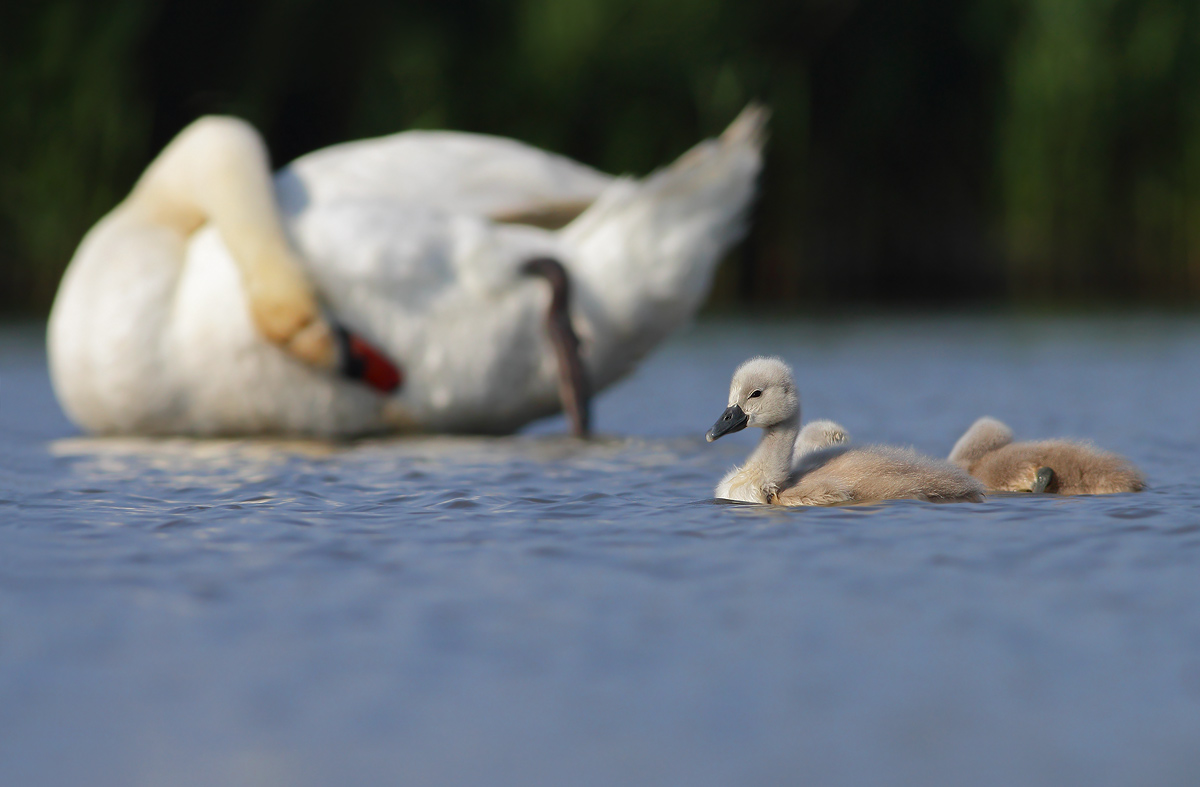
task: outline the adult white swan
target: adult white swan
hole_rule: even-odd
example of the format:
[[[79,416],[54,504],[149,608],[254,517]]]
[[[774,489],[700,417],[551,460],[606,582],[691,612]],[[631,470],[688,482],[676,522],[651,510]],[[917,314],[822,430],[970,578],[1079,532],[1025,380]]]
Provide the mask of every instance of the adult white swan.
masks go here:
[[[640,181],[608,176],[577,163],[506,139],[452,132],[409,132],[336,146],[302,157],[271,179],[266,149],[254,128],[234,118],[203,118],[184,130],[149,167],[129,196],[86,235],[63,277],[47,332],[51,371],[58,400],[75,423],[95,433],[303,433],[333,436],[385,431],[509,431],[569,404],[578,431],[586,431],[586,383],[597,389],[618,379],[701,304],[720,256],[740,236],[760,166],[765,112],[752,106],[720,138],[701,143],[670,166]]]

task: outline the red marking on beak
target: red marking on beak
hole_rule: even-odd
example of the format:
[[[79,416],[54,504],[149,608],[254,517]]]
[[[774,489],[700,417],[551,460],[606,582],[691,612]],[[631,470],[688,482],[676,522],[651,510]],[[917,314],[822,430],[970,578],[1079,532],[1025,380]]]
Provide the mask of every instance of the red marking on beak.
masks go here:
[[[364,366],[361,378],[370,386],[388,394],[397,389],[402,381],[402,376],[398,368],[394,365],[380,352],[360,337],[351,334],[350,345],[350,351],[360,358]]]
[[[384,354],[358,335],[339,326],[337,330],[341,343],[343,357],[342,364],[342,373],[349,378],[361,380],[372,388],[384,393],[392,393],[403,383],[403,376],[399,368],[390,361]]]

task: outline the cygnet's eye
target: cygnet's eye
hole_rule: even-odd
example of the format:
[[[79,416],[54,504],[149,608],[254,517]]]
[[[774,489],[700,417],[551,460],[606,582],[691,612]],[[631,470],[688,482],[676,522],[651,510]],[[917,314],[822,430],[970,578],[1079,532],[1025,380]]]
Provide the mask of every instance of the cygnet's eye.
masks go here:
[[[754,390],[747,398],[750,399],[756,398],[761,396],[762,392],[761,390]]]

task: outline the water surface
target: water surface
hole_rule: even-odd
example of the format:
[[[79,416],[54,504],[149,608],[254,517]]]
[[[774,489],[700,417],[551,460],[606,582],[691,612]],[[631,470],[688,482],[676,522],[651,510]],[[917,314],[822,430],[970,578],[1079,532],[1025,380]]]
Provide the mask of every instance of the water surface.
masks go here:
[[[546,421],[511,439],[370,440],[338,445],[280,441],[96,440],[80,437],[54,404],[36,330],[0,331],[0,784],[804,784],[1196,784],[1200,774],[1200,321],[1128,317],[1106,320],[898,319],[786,323],[708,322],[680,336],[597,404],[599,439],[585,444],[562,437],[563,420]],[[859,439],[907,444],[943,456],[975,416],[994,414],[1024,436],[1084,436],[1131,457],[1151,479],[1146,494],[1100,497],[996,497],[981,505],[890,504],[847,508],[778,510],[712,502],[712,484],[753,445],[750,433],[706,445],[701,434],[722,411],[731,370],[751,353],[778,353],[795,366],[806,416],[839,419]]]

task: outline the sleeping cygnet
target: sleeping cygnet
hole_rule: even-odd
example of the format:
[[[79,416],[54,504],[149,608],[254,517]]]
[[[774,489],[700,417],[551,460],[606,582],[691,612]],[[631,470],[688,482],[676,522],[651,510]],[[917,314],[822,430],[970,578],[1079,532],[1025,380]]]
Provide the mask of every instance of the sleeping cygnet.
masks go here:
[[[1144,477],[1129,461],[1118,455],[1101,450],[1088,443],[1057,439],[1014,443],[1012,429],[994,418],[984,417],[977,420],[957,442],[949,455],[949,460],[983,482],[988,489],[997,491],[1072,494],[1099,494],[1142,491],[1145,487]]]
[[[708,442],[750,426],[763,428],[763,439],[744,465],[731,470],[714,490],[717,497],[748,502],[788,505],[832,505],[894,499],[915,499],[940,502],[967,501],[977,502],[983,499],[983,486],[961,469],[946,462],[919,455],[912,450],[882,446],[854,447],[844,444],[845,430],[834,429],[842,436],[831,441],[831,433],[820,426],[813,436],[815,448],[801,450],[799,401],[791,369],[779,359],[758,357],[739,365],[732,379],[727,409],[706,435]],[[815,444],[824,439],[826,446]]]

